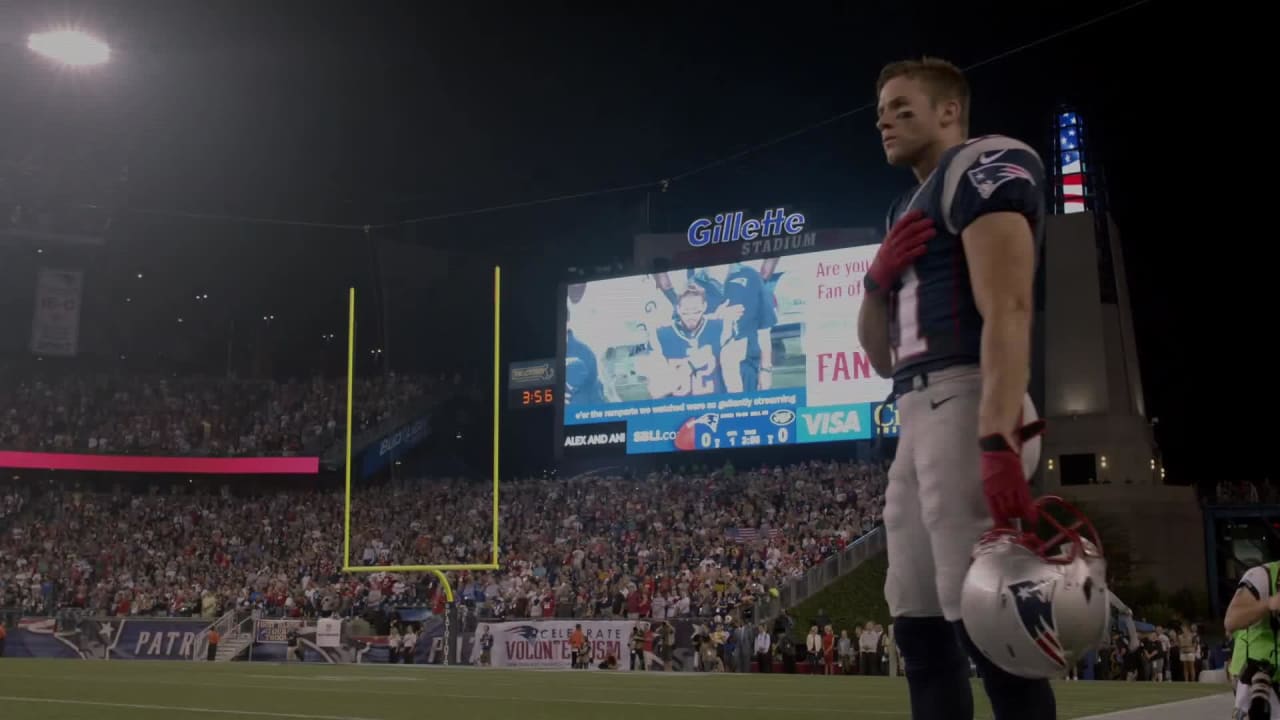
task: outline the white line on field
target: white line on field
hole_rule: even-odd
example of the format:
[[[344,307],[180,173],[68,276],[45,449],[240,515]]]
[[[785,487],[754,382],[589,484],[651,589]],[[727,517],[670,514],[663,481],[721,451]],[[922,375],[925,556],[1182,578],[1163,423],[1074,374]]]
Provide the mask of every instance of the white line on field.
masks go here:
[[[0,700],[25,703],[39,703],[124,708],[142,710],[170,711],[226,715],[234,715],[298,719],[305,720],[376,720],[376,719],[347,716],[338,716],[227,709],[120,703],[79,700],[15,696],[0,696]]]
[[[1208,717],[1225,717],[1234,702],[1228,693],[1181,701],[1165,703],[1090,716],[1080,720],[1181,720],[1185,719],[1189,720]]]
[[[111,683],[122,682],[207,687],[234,687],[259,690],[300,690],[313,693],[336,693],[347,695],[403,696],[436,699],[481,700],[495,702],[521,702],[554,705],[601,705],[730,711],[734,710],[777,711],[787,713],[848,715],[848,707],[823,707],[752,705],[719,705],[681,702],[661,703],[639,701],[490,694],[474,694],[443,692],[418,693],[386,689],[370,689],[350,686],[339,688],[326,687],[286,688],[278,684],[270,685],[229,682],[205,683],[176,680],[119,679],[104,677],[100,678],[78,678],[82,682],[87,679]],[[376,720],[367,718],[280,714],[243,711],[220,711],[204,710],[199,712],[273,716],[320,720]],[[885,716],[908,716],[910,710],[875,710],[861,709],[862,714]],[[87,701],[68,701],[32,699],[37,702],[81,702],[85,704],[98,704]],[[139,706],[161,709],[161,706]]]

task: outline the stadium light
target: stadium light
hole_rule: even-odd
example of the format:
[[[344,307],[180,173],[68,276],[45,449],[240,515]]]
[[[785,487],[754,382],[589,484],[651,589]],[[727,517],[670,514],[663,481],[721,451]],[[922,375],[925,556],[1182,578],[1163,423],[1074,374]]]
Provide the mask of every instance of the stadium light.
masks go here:
[[[82,31],[70,29],[62,29],[32,34],[28,36],[28,49],[45,57],[70,67],[87,67],[105,64],[110,59],[110,48],[108,44]]]

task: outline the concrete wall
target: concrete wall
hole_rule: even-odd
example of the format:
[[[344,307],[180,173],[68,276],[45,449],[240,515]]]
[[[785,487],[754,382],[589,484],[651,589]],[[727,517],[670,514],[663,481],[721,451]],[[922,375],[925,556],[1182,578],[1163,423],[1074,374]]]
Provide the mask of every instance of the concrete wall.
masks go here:
[[[1056,492],[1067,500],[1087,505],[1087,511],[1092,518],[1105,519],[1107,525],[1123,535],[1130,549],[1136,581],[1153,580],[1162,591],[1172,593],[1187,587],[1200,594],[1206,593],[1207,583],[1203,513],[1192,487],[1175,486],[1097,485],[1065,487]]]

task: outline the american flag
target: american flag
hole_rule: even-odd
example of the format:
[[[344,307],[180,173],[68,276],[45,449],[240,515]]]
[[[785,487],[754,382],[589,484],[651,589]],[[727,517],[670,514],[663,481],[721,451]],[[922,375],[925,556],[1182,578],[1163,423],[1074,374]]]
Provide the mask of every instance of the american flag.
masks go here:
[[[1082,128],[1079,116],[1073,112],[1059,113],[1058,131],[1060,151],[1059,182],[1063,205],[1061,210],[1065,214],[1077,213],[1086,211],[1085,199],[1084,164],[1082,160],[1081,134]]]
[[[726,538],[730,541],[742,543],[746,543],[755,542],[765,537],[772,540],[777,540],[782,538],[782,530],[776,528],[761,530],[763,529],[739,527],[726,529]]]

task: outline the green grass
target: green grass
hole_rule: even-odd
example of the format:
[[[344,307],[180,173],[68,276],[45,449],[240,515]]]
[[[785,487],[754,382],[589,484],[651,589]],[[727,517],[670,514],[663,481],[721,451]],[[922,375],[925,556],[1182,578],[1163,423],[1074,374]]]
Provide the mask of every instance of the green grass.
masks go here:
[[[0,659],[0,716],[7,720],[140,720],[178,718],[293,718],[297,720],[418,720],[445,716],[473,720],[680,720],[693,719],[776,720],[780,718],[839,718],[850,720],[910,717],[902,679],[816,676],[537,671],[398,666],[279,665],[266,663],[116,662]],[[1079,683],[1057,685],[1060,720],[1226,692],[1223,687],[1185,684]],[[978,718],[991,718],[978,690]]]
[[[795,632],[796,639],[802,641],[821,610],[825,610],[829,616],[837,637],[842,630],[850,630],[850,636],[854,638],[854,630],[869,621],[877,622],[887,627],[891,621],[884,595],[884,585],[888,564],[886,552],[880,554],[868,560],[792,610],[791,615],[796,619]]]

